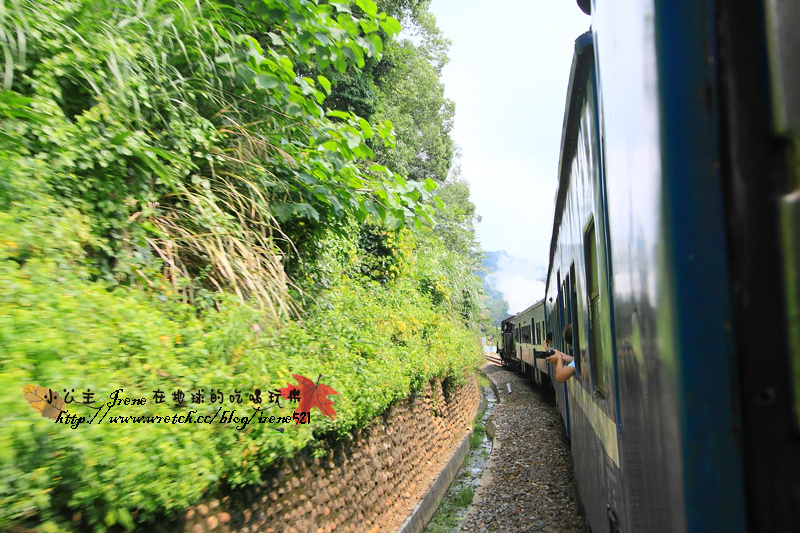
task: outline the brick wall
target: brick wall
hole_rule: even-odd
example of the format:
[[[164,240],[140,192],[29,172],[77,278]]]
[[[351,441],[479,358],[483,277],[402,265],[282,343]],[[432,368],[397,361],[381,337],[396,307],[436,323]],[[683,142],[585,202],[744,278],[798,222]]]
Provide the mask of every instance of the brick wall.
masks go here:
[[[240,489],[219,500],[206,500],[188,509],[183,522],[174,530],[186,533],[227,532],[254,533],[389,532],[397,530],[470,430],[480,399],[477,381],[473,375],[464,386],[446,397],[439,382],[428,383],[424,391],[390,408],[367,427],[342,440],[322,458],[315,458],[304,452],[280,462],[266,471],[262,485]]]

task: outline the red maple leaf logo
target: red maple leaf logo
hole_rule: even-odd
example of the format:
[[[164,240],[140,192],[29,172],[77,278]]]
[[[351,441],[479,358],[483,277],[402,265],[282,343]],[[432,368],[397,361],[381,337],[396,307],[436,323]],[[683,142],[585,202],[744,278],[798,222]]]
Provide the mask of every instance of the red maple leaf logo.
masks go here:
[[[285,399],[289,399],[292,389],[300,389],[300,400],[294,413],[308,413],[312,407],[316,407],[321,411],[323,415],[328,416],[333,420],[335,413],[333,406],[334,402],[326,397],[339,393],[327,385],[320,383],[322,375],[320,374],[316,383],[304,376],[291,374],[298,381],[298,385],[293,385],[289,382],[287,387],[277,389]],[[298,420],[295,425],[295,429],[300,422]]]

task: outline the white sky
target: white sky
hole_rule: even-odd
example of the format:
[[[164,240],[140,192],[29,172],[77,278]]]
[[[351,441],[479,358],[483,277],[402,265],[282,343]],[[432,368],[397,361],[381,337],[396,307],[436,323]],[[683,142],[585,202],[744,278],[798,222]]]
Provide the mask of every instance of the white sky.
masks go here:
[[[451,39],[450,60],[443,73],[446,97],[456,103],[455,127],[452,136],[462,149],[462,176],[470,183],[472,200],[483,220],[476,228],[484,250],[503,250],[532,264],[529,282],[547,268],[564,108],[575,38],[589,29],[591,18],[580,11],[575,0],[505,0],[490,3],[483,0],[433,0],[430,8],[445,36]],[[528,283],[520,294],[520,284],[504,279],[501,274],[497,287],[504,292],[513,312],[518,312],[544,296],[544,283]],[[521,275],[516,268],[513,276]]]

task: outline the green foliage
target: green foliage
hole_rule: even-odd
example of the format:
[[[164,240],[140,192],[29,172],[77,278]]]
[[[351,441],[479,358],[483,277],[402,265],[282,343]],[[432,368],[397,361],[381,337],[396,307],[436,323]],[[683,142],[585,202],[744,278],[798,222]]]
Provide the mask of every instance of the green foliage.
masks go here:
[[[442,241],[430,232],[421,232],[417,245],[416,264],[416,278],[421,291],[428,295],[434,305],[438,305],[462,318],[465,324],[477,331],[485,315],[484,295],[482,281],[477,275],[478,266],[456,253],[449,250]]]
[[[383,0],[378,2],[379,9],[402,21],[404,30],[402,35],[384,40],[383,55],[367,59],[363,66],[349,68],[346,72],[322,73],[332,78],[334,87],[325,103],[333,109],[351,111],[370,120],[390,120],[395,131],[395,143],[390,146],[375,142],[371,143],[377,161],[399,172],[413,181],[432,179],[439,183],[446,179],[453,155],[454,145],[450,135],[454,112],[453,103],[445,98],[440,80],[442,67],[448,62],[447,51],[450,42],[442,36],[429,9],[430,0]],[[321,71],[307,71],[312,76]]]
[[[480,288],[468,252],[467,204],[457,190],[440,238],[430,229],[434,189],[450,167],[449,117],[438,80],[445,48],[424,3],[398,2],[392,10],[426,31],[422,46],[388,40],[401,28],[370,0],[330,3],[300,0],[182,2],[14,0],[0,5],[0,45],[5,53],[0,102],[0,387],[0,529],[94,529],[148,527],[165,516],[173,516],[210,489],[259,483],[263,469],[280,457],[344,436],[433,378],[457,385],[482,361],[474,329],[481,310]],[[218,391],[267,391],[286,386],[292,375],[318,376],[337,391],[335,420],[312,415],[312,423],[279,434],[271,424],[253,424],[242,430],[223,425],[94,425],[75,429],[41,418],[23,402],[22,387],[29,382],[58,390],[92,391],[105,401],[113,390],[148,399],[147,405],[116,407],[123,415],[212,413],[209,403],[174,405],[171,392]],[[389,86],[405,76],[414,78],[403,89],[426,90],[420,110]],[[401,147],[396,167],[388,155],[397,138]],[[167,404],[152,404],[156,390],[167,392]],[[306,260],[310,266],[289,271],[293,258]],[[413,113],[422,126],[411,126],[404,113]],[[311,295],[301,302],[290,298],[291,292]]]
[[[432,533],[449,533],[460,530],[460,526],[474,497],[475,488],[469,484],[465,486],[453,484],[449,490],[440,506],[425,531]],[[469,455],[465,459],[465,466],[469,459]],[[456,486],[463,487],[456,492]]]
[[[374,84],[370,78],[362,73],[348,72],[342,73],[335,72],[331,76],[334,86],[325,102],[326,106],[336,110],[347,111],[368,119],[375,113],[378,103],[378,99]]]
[[[258,327],[260,312],[229,299],[219,300],[220,310],[211,309],[198,318],[193,309],[170,299],[160,305],[155,297],[120,287],[111,292],[89,280],[89,273],[81,267],[64,268],[47,256],[59,253],[39,250],[39,245],[9,214],[0,216],[0,283],[1,289],[0,340],[4,348],[0,369],[0,407],[4,413],[0,431],[0,527],[6,528],[27,518],[60,522],[80,509],[85,525],[103,529],[136,509],[137,523],[149,523],[162,513],[176,513],[221,481],[234,486],[259,483],[261,470],[277,458],[325,438],[336,438],[373,419],[387,407],[434,378],[462,379],[481,362],[475,336],[420,294],[413,280],[407,277],[386,285],[346,277],[320,297],[304,324],[291,324],[278,331],[264,331]],[[266,391],[285,386],[292,373],[323,377],[324,382],[338,391],[336,420],[312,416],[312,425],[277,433],[270,424],[254,424],[241,431],[225,425],[93,425],[73,429],[42,418],[22,401],[21,387],[28,382],[79,393],[89,389],[105,400],[117,388],[125,389],[125,396],[148,397],[148,405],[117,407],[118,414],[183,414],[196,407],[201,415],[216,412],[208,405],[175,407],[170,394],[178,389],[185,391],[212,390],[253,392],[254,387]],[[155,390],[167,392],[167,405],[152,405]],[[35,253],[21,249],[16,240],[23,236]],[[78,405],[69,411],[91,411]]]
[[[455,499],[456,504],[461,507],[468,507],[471,503],[474,497],[474,487],[467,487],[460,492]]]
[[[477,449],[482,444],[484,437],[486,433],[485,427],[477,419],[473,424],[473,431],[470,435],[470,449],[473,450]]]
[[[467,328],[477,331],[486,316],[482,281],[478,275],[478,266],[462,255],[449,249],[446,243],[429,228],[424,228],[415,233],[409,231],[391,232],[381,225],[372,223],[361,226],[357,238],[348,245],[342,241],[328,246],[336,250],[329,258],[329,262],[322,262],[316,266],[323,271],[331,269],[330,277],[336,277],[334,264],[344,265],[351,276],[364,276],[380,283],[388,283],[396,280],[413,279],[417,289],[436,308],[453,317],[458,317]]]
[[[485,282],[485,295],[487,312],[493,326],[499,326],[502,321],[509,316],[509,304],[505,299],[503,293],[498,290],[488,286],[488,282]]]
[[[238,8],[172,1],[157,3],[78,2],[62,4],[31,0],[14,3],[0,13],[0,29],[16,43],[7,58],[3,84],[30,106],[21,114],[6,111],[2,129],[26,153],[48,165],[45,178],[54,195],[91,217],[93,232],[102,243],[91,252],[102,276],[110,282],[158,284],[159,264],[165,263],[168,282],[193,302],[198,289],[226,289],[281,316],[288,308],[280,257],[292,251],[291,239],[312,227],[311,237],[340,228],[351,217],[363,222],[369,215],[396,227],[430,221],[430,209],[424,203],[434,187],[432,182],[407,184],[387,167],[368,164],[374,154],[366,142],[375,136],[388,146],[394,142],[390,123],[371,124],[351,113],[324,110],[322,104],[332,85],[323,75],[313,79],[298,76],[294,64],[312,61],[344,72],[350,64],[359,67],[382,49],[381,32],[390,35],[400,30],[397,22],[376,10],[370,1],[360,1],[358,18],[347,5],[306,2],[247,2]],[[46,124],[31,118],[34,112],[47,118]],[[276,222],[286,223],[283,233]]]
[[[395,279],[403,273],[404,262],[407,260],[409,237],[388,230],[376,224],[365,224],[360,229],[358,241],[358,251],[357,270],[360,274],[380,283],[385,283]]]

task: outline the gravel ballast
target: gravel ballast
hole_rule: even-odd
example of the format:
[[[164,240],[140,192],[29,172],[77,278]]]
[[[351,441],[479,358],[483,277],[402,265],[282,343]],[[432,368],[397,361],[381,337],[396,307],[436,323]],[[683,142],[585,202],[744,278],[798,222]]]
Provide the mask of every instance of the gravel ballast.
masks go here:
[[[564,426],[556,409],[553,393],[543,392],[521,374],[511,372],[499,365],[490,362],[482,369],[500,393],[499,403],[492,417],[495,428],[494,446],[483,479],[461,528],[462,531],[481,533],[586,532],[586,525],[583,517],[578,516],[572,494],[573,466],[569,442],[566,437]]]

